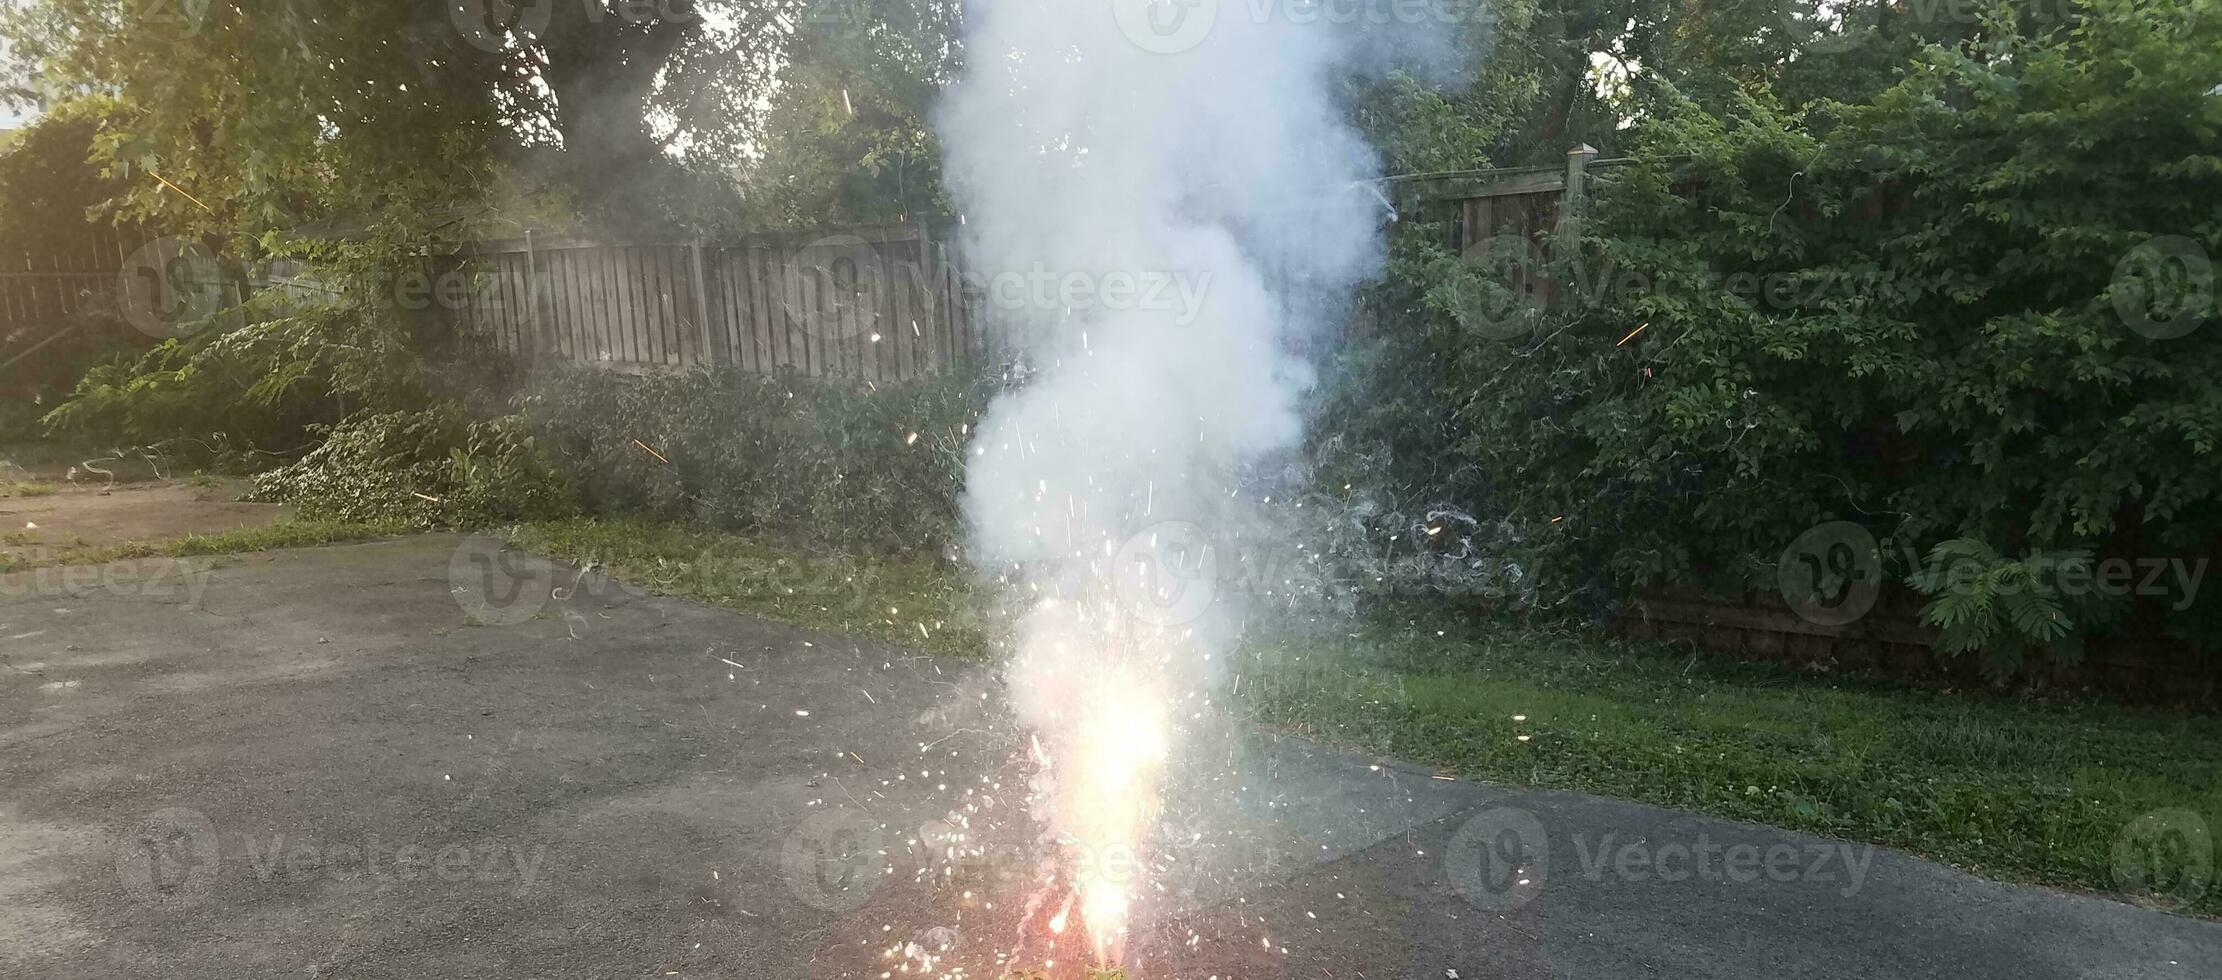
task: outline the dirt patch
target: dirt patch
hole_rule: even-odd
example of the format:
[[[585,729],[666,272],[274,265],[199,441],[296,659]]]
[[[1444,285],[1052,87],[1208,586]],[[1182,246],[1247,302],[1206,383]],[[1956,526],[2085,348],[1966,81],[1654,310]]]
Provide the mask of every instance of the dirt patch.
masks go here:
[[[242,502],[239,498],[247,488],[243,481],[198,479],[191,483],[169,480],[117,484],[110,490],[101,483],[48,485],[29,491],[0,489],[0,565],[43,561],[133,541],[163,541],[191,535],[233,531],[270,524],[285,512],[280,505]]]
[[[101,486],[116,484],[155,482],[179,476],[178,467],[159,456],[130,450],[100,449],[46,442],[0,444],[0,488],[9,483]]]

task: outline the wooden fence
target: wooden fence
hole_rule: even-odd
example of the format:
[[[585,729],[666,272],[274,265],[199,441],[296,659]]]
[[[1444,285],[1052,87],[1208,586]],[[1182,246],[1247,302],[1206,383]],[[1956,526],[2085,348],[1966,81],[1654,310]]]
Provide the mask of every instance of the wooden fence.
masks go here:
[[[911,380],[986,357],[993,343],[977,304],[969,301],[947,246],[912,224],[756,237],[729,243],[628,243],[532,237],[479,244],[460,257],[471,284],[462,318],[505,350],[529,362],[552,359],[636,371],[718,366],[768,373],[792,370],[810,376],[885,382]]]
[[[1986,686],[1979,656],[1945,654],[1934,647],[1935,632],[1920,619],[1921,598],[1898,585],[1886,586],[1875,608],[1855,623],[1836,627],[1806,621],[1777,595],[1710,596],[1688,588],[1657,589],[1640,597],[1615,614],[1614,627],[1631,636],[1672,641],[1748,659],[1792,664],[1814,672],[1849,672],[1890,677],[1915,683],[1956,685],[1976,689]],[[2222,706],[2222,661],[2200,656],[2190,644],[2153,635],[2092,637],[2080,662],[2062,663],[2048,658],[2030,663],[2014,681],[2055,691],[2094,690],[2135,701],[2210,708]]]
[[[120,272],[147,241],[145,237],[111,228],[94,228],[72,240],[55,242],[37,252],[0,257],[0,336],[6,336],[18,327],[58,322],[84,312],[116,310],[127,279]]]
[[[915,223],[751,236],[727,242],[626,242],[539,236],[476,243],[458,254],[435,258],[420,302],[445,310],[458,326],[473,329],[525,362],[563,361],[640,372],[714,366],[880,382],[904,381],[976,363],[1001,347],[1001,327],[960,273],[952,249]],[[98,240],[49,250],[0,269],[0,338],[21,325],[54,322],[88,310],[117,311],[157,336],[177,321],[273,288],[313,295],[313,281],[260,271],[185,269],[185,243],[166,251],[144,238],[110,232]],[[1539,258],[1574,231],[1585,168],[1606,165],[1584,146],[1569,155],[1567,167],[1430,174],[1396,192],[1455,207],[1460,249],[1473,260],[1516,239]],[[1548,306],[1557,291],[1540,262],[1507,269],[1517,289]]]

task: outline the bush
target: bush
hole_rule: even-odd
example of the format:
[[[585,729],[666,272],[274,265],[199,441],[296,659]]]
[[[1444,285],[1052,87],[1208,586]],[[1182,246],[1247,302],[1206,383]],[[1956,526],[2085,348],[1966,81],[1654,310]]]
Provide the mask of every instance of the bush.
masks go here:
[[[1637,124],[1634,165],[1601,172],[1579,262],[1557,255],[1558,301],[1539,317],[1513,309],[1439,245],[1404,241],[1398,274],[1418,276],[1365,354],[1378,363],[1376,398],[1338,393],[1375,446],[1399,449],[1391,485],[1432,486],[1473,513],[1512,524],[1511,546],[1557,595],[1688,583],[1726,592],[1775,588],[1777,556],[1804,530],[1837,519],[1865,524],[1883,544],[1889,579],[1915,578],[1936,544],[1964,539],[2001,582],[2064,553],[2193,563],[2222,552],[2222,385],[2222,323],[2215,317],[2212,264],[2222,245],[2211,202],[2222,198],[2222,102],[2208,93],[2222,69],[2222,19],[2181,20],[2149,0],[2098,0],[2075,23],[1995,32],[1971,49],[1932,48],[1868,105],[1820,103],[1792,113],[1753,96],[1726,114],[1685,105]],[[2082,635],[2170,633],[2208,651],[2222,644],[2222,603],[2145,594],[2123,615],[2053,612],[2027,596],[1993,614],[1957,599],[1932,611],[1950,650],[1978,650],[2002,673],[2028,654],[2073,657]],[[1414,420],[1452,418],[1453,438]]]
[[[570,481],[553,467],[515,416],[470,423],[451,405],[418,411],[360,415],[330,429],[324,443],[295,464],[258,476],[255,493],[262,499],[293,504],[304,518],[369,523],[396,523],[418,528],[443,526],[465,528],[505,522],[561,518],[578,512]]]
[[[15,434],[36,432],[41,418],[69,395],[81,377],[99,365],[127,360],[144,350],[144,337],[113,316],[91,313],[69,317],[59,324],[25,324],[13,329],[0,329],[0,432]],[[35,354],[9,359],[11,353],[35,349]]]
[[[986,403],[989,387],[973,379],[951,376],[899,387],[876,388],[724,371],[635,377],[594,370],[571,370],[545,377],[535,384],[521,409],[529,426],[563,471],[576,475],[585,502],[598,514],[643,516],[795,538],[833,538],[845,545],[905,552],[942,552],[962,537],[958,501],[969,429]]]

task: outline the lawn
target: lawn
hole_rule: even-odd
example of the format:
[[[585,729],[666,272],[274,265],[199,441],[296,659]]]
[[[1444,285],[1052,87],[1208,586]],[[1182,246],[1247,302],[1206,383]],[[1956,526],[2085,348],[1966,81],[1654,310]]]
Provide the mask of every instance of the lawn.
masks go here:
[[[949,563],[919,558],[864,557],[821,548],[783,547],[741,535],[677,525],[625,520],[574,519],[512,527],[507,533],[512,544],[575,563],[598,563],[626,580],[661,593],[689,598],[792,624],[871,637],[920,651],[966,659],[986,657],[989,618],[982,594]]]
[[[2188,809],[2210,828],[2222,825],[2222,720],[2097,702],[2052,702],[1925,690],[1686,653],[1582,629],[1405,620],[1365,623],[1335,635],[1279,636],[1257,642],[1243,700],[1261,723],[1282,730],[1505,783],[1589,792],[1903,848],[1986,875],[2101,892],[2120,892],[2115,855],[2131,825],[2150,814]],[[2208,916],[2222,914],[2222,893],[2210,887],[2188,896],[2158,896]]]
[[[13,556],[0,552],[0,573],[60,565],[90,565],[147,558],[227,555],[368,540],[402,533],[407,529],[397,524],[388,524],[294,519],[277,521],[271,524],[211,534],[195,534],[106,545],[78,545],[35,556]],[[0,541],[11,540],[0,535]]]

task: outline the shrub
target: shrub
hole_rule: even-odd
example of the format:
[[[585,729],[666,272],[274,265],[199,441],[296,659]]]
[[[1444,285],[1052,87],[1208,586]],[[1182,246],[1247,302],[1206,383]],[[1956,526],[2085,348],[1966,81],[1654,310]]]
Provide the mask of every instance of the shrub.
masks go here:
[[[957,543],[962,527],[957,503],[969,428],[984,406],[989,386],[973,379],[949,376],[898,387],[873,387],[722,371],[636,377],[595,370],[573,370],[542,377],[523,403],[527,423],[562,469],[576,476],[584,499],[596,513],[691,521],[732,530],[837,540],[844,545],[908,552],[939,552]]]
[[[472,527],[501,522],[560,518],[577,512],[569,480],[552,466],[515,416],[470,423],[451,405],[418,411],[359,415],[329,430],[325,443],[292,465],[260,475],[255,482],[258,498],[292,504],[306,518],[369,523],[395,523],[415,527]]]
[[[2212,262],[2222,245],[2211,202],[2222,197],[2222,102],[2208,93],[2222,72],[2222,20],[2170,18],[2149,0],[2097,0],[2075,23],[1989,33],[1975,49],[1932,48],[1867,105],[1819,103],[1791,113],[1755,95],[1725,114],[1684,105],[1638,123],[1633,165],[1601,172],[1580,256],[1555,255],[1559,300],[1538,319],[1523,322],[1437,245],[1407,243],[1400,273],[1424,276],[1373,342],[1387,365],[1372,421],[1451,417],[1455,435],[1434,458],[1435,429],[1377,424],[1377,446],[1404,447],[1391,481],[1434,486],[1474,514],[1511,523],[1517,548],[1561,596],[1607,582],[1615,591],[1686,582],[1729,592],[1774,588],[1778,555],[1805,529],[1836,519],[1864,523],[1881,541],[1894,579],[1937,543],[1965,539],[1996,557],[1993,571],[2062,552],[2194,562],[2221,552],[2222,332],[2213,307]],[[1959,601],[1933,608],[1952,646],[1980,646],[2002,671],[2027,654],[2072,655],[2076,636],[2165,631],[2208,650],[2222,644],[2222,605],[2169,595],[2118,615],[2050,617],[2026,598],[1994,623]]]

